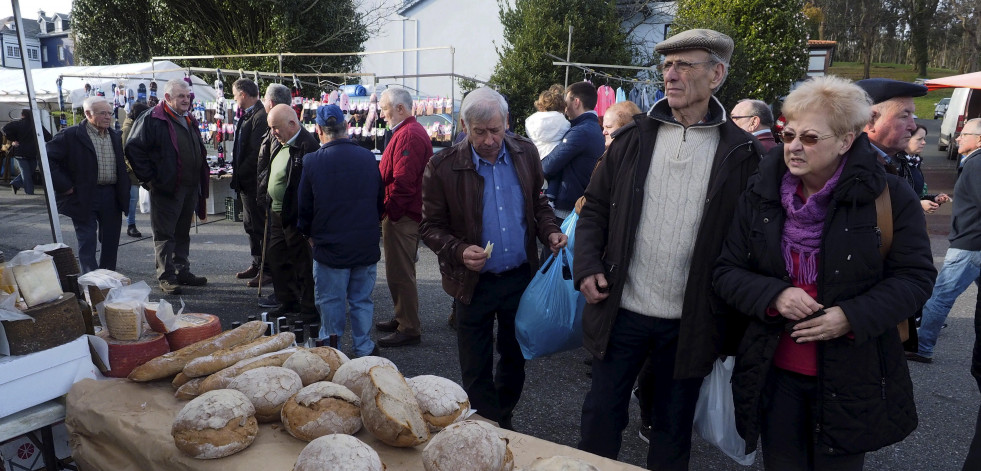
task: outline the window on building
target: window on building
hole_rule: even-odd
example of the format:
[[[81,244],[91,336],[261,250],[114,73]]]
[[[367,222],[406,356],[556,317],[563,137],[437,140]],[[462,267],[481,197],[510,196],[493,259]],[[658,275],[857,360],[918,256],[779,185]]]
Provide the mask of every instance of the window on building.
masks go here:
[[[20,58],[20,51],[19,47],[15,46],[8,45],[7,48],[7,56],[13,58]]]
[[[65,59],[65,46],[59,46],[58,49],[58,53],[59,61],[64,61]]]
[[[48,63],[48,50],[46,47],[41,49],[42,57],[42,62],[46,63],[47,61]]]
[[[28,59],[36,61],[39,60],[39,50],[34,48],[28,48],[27,51],[28,55]]]

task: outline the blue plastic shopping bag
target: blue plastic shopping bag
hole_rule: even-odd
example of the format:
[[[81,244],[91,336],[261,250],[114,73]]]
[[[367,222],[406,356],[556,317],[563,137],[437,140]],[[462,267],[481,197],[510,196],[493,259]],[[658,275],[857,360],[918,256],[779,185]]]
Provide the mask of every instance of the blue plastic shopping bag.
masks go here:
[[[567,248],[569,256],[570,266],[573,258],[572,255],[574,250],[574,246],[576,225],[580,215],[574,211],[563,221],[561,228],[562,232],[568,236]]]
[[[532,359],[577,348],[582,345],[582,312],[584,301],[580,293],[574,289],[568,250],[563,248],[558,255],[551,255],[535,275],[522,295],[515,321],[516,336],[525,359]]]

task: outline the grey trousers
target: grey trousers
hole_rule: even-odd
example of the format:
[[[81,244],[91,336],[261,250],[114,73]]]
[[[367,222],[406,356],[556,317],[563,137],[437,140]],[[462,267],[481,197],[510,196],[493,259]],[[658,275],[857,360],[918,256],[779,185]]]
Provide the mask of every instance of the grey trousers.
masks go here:
[[[159,280],[169,279],[173,280],[179,272],[189,271],[189,253],[190,237],[189,233],[193,216],[198,202],[199,186],[189,187],[181,186],[172,194],[163,194],[158,191],[150,191],[150,217],[154,243],[156,273]]]

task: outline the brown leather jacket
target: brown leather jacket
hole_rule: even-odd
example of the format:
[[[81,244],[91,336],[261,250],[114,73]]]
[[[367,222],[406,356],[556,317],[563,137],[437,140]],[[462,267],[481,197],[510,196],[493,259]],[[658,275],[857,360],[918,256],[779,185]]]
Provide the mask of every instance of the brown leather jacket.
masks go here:
[[[461,255],[469,245],[482,246],[483,179],[476,171],[469,142],[464,141],[442,151],[431,158],[425,169],[422,186],[423,205],[420,233],[425,244],[437,254],[444,291],[463,303],[469,304],[480,273],[466,268]],[[547,245],[548,235],[561,231],[541,189],[544,177],[537,149],[530,140],[517,136],[505,136],[504,143],[514,164],[524,198],[524,216],[526,224],[525,247],[530,270],[537,270],[539,263],[535,237]]]

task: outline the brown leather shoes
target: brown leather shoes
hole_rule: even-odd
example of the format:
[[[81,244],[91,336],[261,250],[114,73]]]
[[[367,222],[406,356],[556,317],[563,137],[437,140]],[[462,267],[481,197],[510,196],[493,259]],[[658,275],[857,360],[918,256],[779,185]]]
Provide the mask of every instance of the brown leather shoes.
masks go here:
[[[376,329],[382,332],[395,332],[399,325],[399,321],[393,317],[391,320],[387,321],[377,322],[375,325]]]
[[[396,347],[421,344],[421,335],[412,336],[401,332],[395,332],[390,334],[377,340],[377,344],[383,347]]]
[[[256,277],[259,273],[259,268],[255,265],[251,265],[248,269],[237,273],[236,276],[239,279],[247,279]]]
[[[262,286],[271,286],[273,281],[272,276],[268,273],[263,273],[262,280]],[[258,274],[247,282],[247,287],[258,287],[260,278]]]

